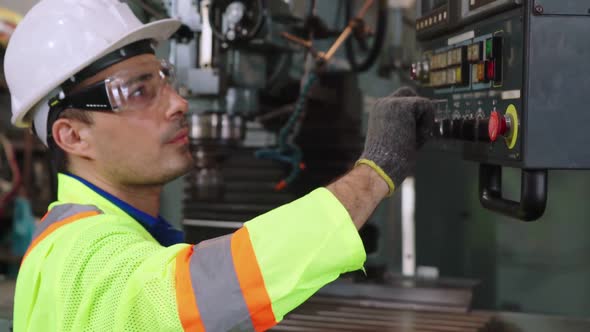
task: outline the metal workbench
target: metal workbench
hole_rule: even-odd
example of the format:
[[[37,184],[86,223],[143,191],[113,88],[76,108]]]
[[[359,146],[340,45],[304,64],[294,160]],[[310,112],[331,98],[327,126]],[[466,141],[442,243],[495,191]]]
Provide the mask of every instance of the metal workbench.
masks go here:
[[[362,331],[385,332],[512,332],[590,332],[590,320],[517,313],[491,312],[485,311],[457,312],[399,309],[399,303],[384,303],[377,304],[373,301],[364,299],[347,299],[319,296],[311,299],[286,317],[284,321],[271,331],[324,332],[355,332]]]
[[[590,332],[590,319],[579,319],[517,313],[478,311],[463,310],[459,304],[463,300],[467,300],[459,293],[446,293],[450,300],[458,305],[446,307],[435,296],[423,301],[428,294],[427,289],[413,293],[407,290],[382,289],[380,299],[362,297],[362,293],[378,291],[378,286],[346,287],[349,296],[330,296],[334,292],[340,292],[343,285],[337,285],[327,288],[290,314],[277,326],[270,331],[329,332],[356,332],[360,331],[389,332],[541,332]],[[9,331],[9,323],[12,316],[14,291],[14,281],[0,281],[0,332]],[[433,294],[445,295],[442,291],[437,290]],[[416,299],[423,299],[420,304]]]

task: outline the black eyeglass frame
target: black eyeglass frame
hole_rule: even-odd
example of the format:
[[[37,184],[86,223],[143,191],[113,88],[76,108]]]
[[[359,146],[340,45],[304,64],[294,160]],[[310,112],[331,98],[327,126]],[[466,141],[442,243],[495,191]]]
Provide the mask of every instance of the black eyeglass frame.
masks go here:
[[[49,104],[50,108],[54,109],[55,108],[64,110],[70,108],[91,111],[99,111],[106,112],[117,111],[117,108],[112,105],[108,97],[107,86],[109,79],[107,79],[96,83],[72,94],[66,95],[62,93],[50,99]]]

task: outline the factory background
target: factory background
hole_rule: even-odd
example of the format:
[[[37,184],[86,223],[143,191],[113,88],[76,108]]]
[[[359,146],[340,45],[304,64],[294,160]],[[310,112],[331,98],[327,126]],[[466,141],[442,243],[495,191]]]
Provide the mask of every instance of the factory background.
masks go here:
[[[325,185],[352,167],[361,150],[368,113],[375,99],[389,94],[399,87],[410,85],[422,92],[421,77],[409,77],[426,50],[444,35],[419,38],[426,5],[435,13],[446,1],[381,1],[385,27],[377,56],[369,68],[354,68],[350,63],[348,46],[339,48],[327,67],[325,75],[306,92],[305,109],[295,141],[304,156],[299,160],[280,161],[277,156],[259,157],[278,143],[279,131],[296,111],[306,76],[306,55],[301,46],[280,37],[283,30],[297,35],[312,2],[315,6],[314,13],[328,31],[313,42],[316,50],[329,50],[350,17],[362,6],[363,1],[298,1],[266,0],[265,23],[252,40],[261,39],[258,49],[240,48],[230,38],[206,51],[201,42],[197,63],[193,53],[198,40],[191,40],[190,33],[157,50],[175,61],[191,107],[192,126],[201,125],[191,133],[196,163],[194,172],[167,185],[162,196],[162,215],[174,225],[185,230],[188,239],[195,242],[232,232],[252,217],[297,198],[318,186]],[[465,288],[473,291],[469,303],[470,310],[519,313],[584,321],[590,318],[590,172],[582,169],[549,169],[546,208],[542,216],[533,222],[525,222],[485,209],[480,202],[480,168],[476,158],[432,144],[421,151],[415,175],[405,193],[401,190],[381,204],[362,233],[368,255],[366,276],[347,276],[370,285],[397,283],[423,278],[441,289]],[[22,186],[16,196],[0,208],[0,279],[3,286],[0,297],[0,330],[11,317],[12,298],[9,286],[18,272],[19,254],[14,250],[26,248],[26,237],[16,229],[17,199],[25,199],[32,205],[33,218],[40,218],[53,196],[49,161],[42,146],[29,134],[10,125],[10,96],[3,87],[0,93],[0,132],[4,140],[2,155],[10,145],[22,177]],[[412,275],[404,275],[403,235],[404,205],[413,195],[415,199],[412,222],[415,230]],[[171,9],[158,1],[128,1],[138,16],[145,20],[170,15]],[[503,195],[517,201],[521,193],[521,170],[504,166]],[[0,0],[0,8],[24,15],[36,2],[32,0]],[[10,158],[2,156],[0,171],[3,178],[0,187],[4,194],[11,188]],[[525,11],[544,1],[532,1],[482,17],[481,21],[521,9]],[[367,13],[369,26],[378,24],[381,14],[375,8]],[[546,138],[559,141],[564,133],[545,131]],[[369,51],[380,41],[373,36],[367,38]],[[277,190],[278,183],[293,176],[285,189]],[[570,113],[556,111],[554,121],[559,121]],[[545,0],[546,10],[554,10],[556,1]],[[216,59],[223,62],[222,70],[212,71]],[[588,64],[580,64],[583,78],[590,71]],[[521,320],[523,331],[537,322]],[[339,285],[327,291],[331,296],[343,289]],[[590,149],[587,145],[574,147],[567,144],[563,149]],[[437,303],[435,299],[412,299],[422,303]],[[505,62],[504,81],[511,77]],[[371,57],[358,50],[354,57]],[[321,24],[316,24],[315,33],[321,35]],[[586,11],[585,24],[590,27],[590,18]],[[236,1],[250,5],[258,1]],[[294,166],[305,162],[305,170]],[[459,32],[449,32],[443,36],[453,36]],[[579,123],[579,131],[588,131]]]

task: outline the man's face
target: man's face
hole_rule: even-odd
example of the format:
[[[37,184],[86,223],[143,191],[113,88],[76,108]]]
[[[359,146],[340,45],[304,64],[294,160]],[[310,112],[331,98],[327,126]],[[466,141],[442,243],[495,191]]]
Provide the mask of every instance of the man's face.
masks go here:
[[[100,175],[123,185],[162,185],[184,174],[192,167],[193,161],[189,148],[188,127],[185,115],[188,110],[188,103],[166,84],[154,99],[148,103],[138,102],[139,107],[124,108],[119,112],[92,112],[93,123],[90,128],[90,142],[94,152],[96,169]],[[105,70],[89,80],[90,84],[121,73],[130,73],[138,77],[154,71],[159,62],[153,55],[141,55],[119,63]]]

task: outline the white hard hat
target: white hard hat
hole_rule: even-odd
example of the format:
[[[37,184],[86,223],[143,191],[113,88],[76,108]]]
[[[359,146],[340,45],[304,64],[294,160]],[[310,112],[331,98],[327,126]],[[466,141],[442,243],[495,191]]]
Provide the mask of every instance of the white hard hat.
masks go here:
[[[8,46],[4,61],[6,80],[11,93],[12,103],[12,123],[18,127],[30,127],[33,116],[38,137],[47,145],[47,121],[49,109],[48,100],[61,91],[60,85],[88,66],[103,57],[123,47],[136,42],[149,39],[160,41],[168,39],[179,27],[181,23],[177,20],[167,19],[143,25],[124,2],[120,0],[42,0],[27,13],[14,32]]]

